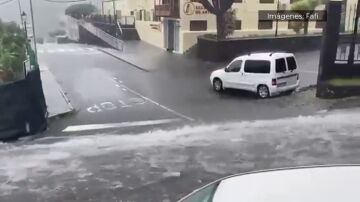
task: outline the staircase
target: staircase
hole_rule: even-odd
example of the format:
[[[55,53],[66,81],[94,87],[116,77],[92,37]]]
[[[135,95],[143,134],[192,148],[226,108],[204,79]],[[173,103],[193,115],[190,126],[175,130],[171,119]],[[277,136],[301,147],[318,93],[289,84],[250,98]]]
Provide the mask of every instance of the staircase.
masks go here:
[[[134,40],[140,40],[139,34],[138,33],[135,27],[135,20],[133,16],[122,16],[117,22],[117,31],[119,38],[125,41]]]
[[[123,50],[124,42],[120,39],[116,37],[115,37],[101,29],[95,26],[91,23],[81,20],[79,22],[80,27],[81,26],[93,35],[97,37],[103,41],[110,46],[121,51]]]

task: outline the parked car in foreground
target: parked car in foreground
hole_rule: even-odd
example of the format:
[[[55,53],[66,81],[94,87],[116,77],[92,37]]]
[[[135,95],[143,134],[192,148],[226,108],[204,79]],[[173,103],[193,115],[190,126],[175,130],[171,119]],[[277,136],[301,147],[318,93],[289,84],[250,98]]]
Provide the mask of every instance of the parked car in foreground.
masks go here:
[[[283,53],[277,52],[275,53],[260,53],[245,55],[235,58],[227,67],[212,72],[210,79],[214,90],[218,92],[222,91],[227,88],[239,89],[254,92],[261,98],[265,98],[285,92],[292,93],[299,85],[299,74],[296,60],[294,55],[290,53]]]
[[[356,202],[360,201],[360,196],[358,192],[360,185],[360,165],[335,165],[331,166],[305,167],[283,169],[263,171],[241,174],[232,176],[216,181],[197,190],[179,201],[180,202],[271,202],[337,202],[341,201],[352,202]]]

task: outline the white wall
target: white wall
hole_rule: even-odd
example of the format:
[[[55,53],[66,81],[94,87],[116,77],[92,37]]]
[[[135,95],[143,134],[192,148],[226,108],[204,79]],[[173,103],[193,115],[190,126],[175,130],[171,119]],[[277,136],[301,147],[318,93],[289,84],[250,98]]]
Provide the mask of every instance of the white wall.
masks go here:
[[[145,21],[136,21],[136,28],[141,39],[142,40],[155,46],[162,48],[164,47],[164,43],[163,26],[161,22]],[[155,26],[156,25],[160,26],[160,29],[162,30],[157,30],[153,29],[151,25]]]

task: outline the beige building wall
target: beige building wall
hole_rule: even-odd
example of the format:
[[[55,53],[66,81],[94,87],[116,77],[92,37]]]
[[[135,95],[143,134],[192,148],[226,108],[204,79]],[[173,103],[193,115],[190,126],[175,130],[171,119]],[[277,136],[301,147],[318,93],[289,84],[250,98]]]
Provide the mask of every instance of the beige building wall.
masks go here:
[[[163,26],[161,22],[143,21],[137,21],[136,24],[136,28],[139,34],[141,40],[142,40],[155,46],[162,48],[164,47],[164,39]]]

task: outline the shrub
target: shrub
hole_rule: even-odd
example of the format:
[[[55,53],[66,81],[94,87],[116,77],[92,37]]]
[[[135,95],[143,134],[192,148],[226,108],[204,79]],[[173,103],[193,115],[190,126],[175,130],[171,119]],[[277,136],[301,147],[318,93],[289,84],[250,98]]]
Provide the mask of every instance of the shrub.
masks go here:
[[[14,23],[5,23],[0,20],[0,65],[1,75],[0,79],[6,81],[13,80],[15,76],[20,75],[23,71],[23,63],[26,59],[26,38],[24,32]]]

